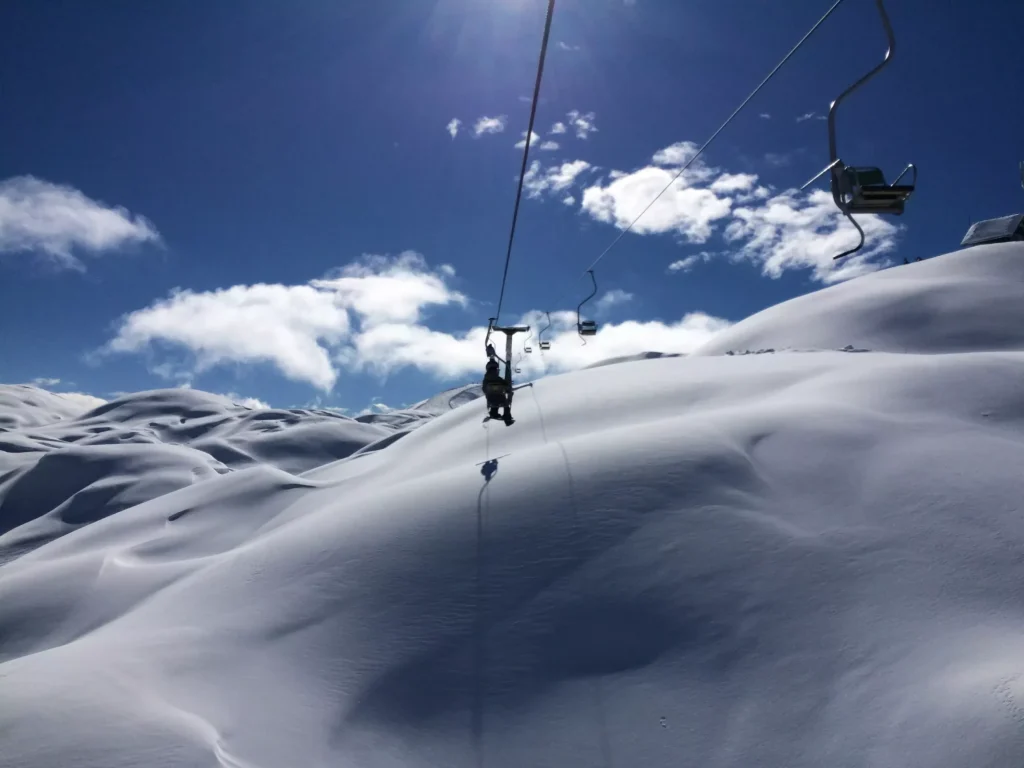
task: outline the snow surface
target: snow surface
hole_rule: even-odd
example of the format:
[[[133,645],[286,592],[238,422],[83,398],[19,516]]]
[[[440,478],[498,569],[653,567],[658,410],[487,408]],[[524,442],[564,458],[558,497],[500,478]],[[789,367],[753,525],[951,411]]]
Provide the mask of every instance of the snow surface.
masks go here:
[[[347,457],[302,471],[271,463],[244,413],[146,392],[84,415],[83,423],[147,436],[136,443],[50,445],[55,435],[84,433],[75,421],[3,433],[42,446],[16,511],[53,517],[64,475],[143,478],[156,468],[175,478],[185,474],[184,454],[143,454],[143,450],[193,451],[197,480],[109,514],[99,489],[70,513],[78,527],[45,543],[10,554],[0,569],[0,750],[5,768],[158,766],[772,766],[973,767],[1024,765],[1024,417],[1024,244],[979,247],[865,277],[768,310],[739,324],[696,356],[646,359],[545,378],[516,391],[514,426],[484,420],[484,403],[473,401],[406,430],[392,430]],[[213,435],[254,460],[233,466],[193,444]],[[85,462],[76,452],[96,448],[121,451]],[[35,522],[22,520],[0,544]]]

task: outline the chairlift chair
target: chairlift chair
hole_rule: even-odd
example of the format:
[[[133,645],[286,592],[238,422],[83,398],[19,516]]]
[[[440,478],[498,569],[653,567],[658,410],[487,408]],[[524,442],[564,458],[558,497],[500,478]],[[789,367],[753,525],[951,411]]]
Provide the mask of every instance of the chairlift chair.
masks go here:
[[[597,289],[596,280],[592,269],[587,271],[591,278],[593,285],[593,291],[578,305],[577,312],[577,327],[578,333],[585,345],[586,341],[583,337],[596,335],[598,327],[596,321],[590,320],[581,320],[581,313],[582,306],[596,295]]]
[[[828,121],[830,164],[800,188],[805,189],[826,173],[830,173],[831,191],[835,204],[857,229],[861,239],[857,246],[834,257],[836,261],[863,248],[865,238],[863,230],[852,216],[860,213],[902,215],[905,204],[915,190],[917,178],[917,167],[912,163],[907,165],[892,184],[888,184],[881,169],[873,166],[850,166],[838,157],[836,135],[836,114],[838,106],[847,96],[877,74],[892,58],[895,48],[895,36],[882,0],[875,0],[888,41],[888,48],[882,61],[840,94],[830,105]],[[907,172],[913,172],[909,184],[900,184]]]
[[[551,327],[550,313],[546,311],[547,321],[547,325],[538,331],[538,345],[540,350],[545,351],[549,350],[551,345],[549,341],[545,341],[542,337],[544,332]]]

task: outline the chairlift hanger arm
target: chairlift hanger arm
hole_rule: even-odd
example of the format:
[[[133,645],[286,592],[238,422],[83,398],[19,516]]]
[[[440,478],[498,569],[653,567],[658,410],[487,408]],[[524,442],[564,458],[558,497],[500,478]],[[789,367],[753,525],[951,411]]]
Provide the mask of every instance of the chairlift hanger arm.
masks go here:
[[[835,116],[838,107],[845,98],[881,71],[889,62],[894,54],[895,46],[895,35],[889,18],[885,8],[883,0],[875,0],[876,4],[886,35],[888,43],[888,48],[882,61],[841,93],[829,106],[828,122],[830,159],[834,166],[838,160],[836,134]]]
[[[844,211],[843,213],[856,228],[859,234],[859,242],[857,246],[852,249],[843,252],[833,258],[834,261],[838,260],[845,257],[853,254],[860,250],[865,245],[865,233],[859,224],[851,214]]]
[[[582,306],[590,300],[596,295],[598,288],[596,283],[596,279],[594,275],[593,269],[588,269],[587,272],[590,276],[593,286],[592,292],[584,299],[579,303],[577,310],[577,316],[578,324],[580,321],[580,317]]]

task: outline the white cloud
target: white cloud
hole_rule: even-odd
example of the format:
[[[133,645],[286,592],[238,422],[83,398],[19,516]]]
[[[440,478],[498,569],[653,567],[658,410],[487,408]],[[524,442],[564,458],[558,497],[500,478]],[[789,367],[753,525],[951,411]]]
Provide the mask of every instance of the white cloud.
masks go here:
[[[473,129],[474,137],[479,137],[485,134],[491,134],[503,132],[505,128],[507,117],[504,115],[493,117],[481,116],[476,122]]]
[[[856,230],[836,208],[830,194],[823,190],[816,190],[806,197],[792,189],[773,197],[757,208],[738,208],[733,212],[734,218],[723,234],[728,242],[746,241],[736,255],[761,264],[764,274],[777,278],[785,269],[808,268],[813,269],[815,279],[825,283],[832,283],[873,271],[879,267],[870,259],[893,250],[899,227],[876,215],[857,216],[866,236],[866,244],[860,252],[839,262],[832,261],[834,256],[856,245],[859,239]]]
[[[682,166],[698,153],[699,146],[693,142],[687,141],[682,141],[671,145],[658,151],[653,155],[652,160],[654,164],[664,166]]]
[[[770,113],[764,112],[763,112],[758,116],[762,119],[771,119],[771,117]]]
[[[530,139],[530,147],[534,146],[541,138],[536,132],[531,132]],[[518,149],[522,149],[525,147],[526,139],[526,132],[521,133],[523,138],[513,146]]]
[[[808,112],[801,115],[796,118],[796,122],[799,123],[812,119],[821,120],[827,120],[827,116],[819,115],[814,112]]]
[[[575,204],[576,200],[574,196],[570,194],[562,198],[562,203],[568,206],[571,206]]]
[[[49,378],[41,377],[32,380],[31,383],[41,388],[51,387],[60,384],[61,379],[57,378]]]
[[[669,187],[634,225],[632,231],[638,234],[649,234],[676,232],[690,242],[703,243],[711,236],[713,223],[725,218],[730,214],[732,203],[727,197],[721,197],[711,190],[689,186],[684,174]],[[669,183],[675,173],[662,168],[649,166],[610,181],[606,186],[596,184],[583,190],[582,209],[598,221],[614,224],[617,228],[626,228]]]
[[[690,255],[682,259],[672,262],[668,267],[669,271],[685,273],[691,271],[694,266],[701,262],[708,262],[713,258],[714,254],[707,251],[703,251],[699,253]]]
[[[49,183],[31,176],[19,176],[0,182],[0,252],[20,252],[46,254],[57,266],[81,270],[85,268],[73,253],[76,249],[96,253],[117,249],[127,245],[148,242],[160,242],[159,234],[150,222],[142,216],[132,214],[122,207],[111,207],[89,198],[73,187]]]
[[[630,302],[634,297],[632,293],[627,292],[620,289],[613,289],[606,292],[600,297],[596,303],[596,307],[599,312],[604,312],[615,306]]]
[[[76,404],[86,409],[91,410],[107,403],[108,401],[90,394],[75,392],[65,392],[61,393],[54,393],[59,397]]]
[[[710,185],[710,189],[715,192],[724,193],[746,192],[753,189],[758,179],[758,175],[741,173],[737,174],[731,174],[725,173],[720,176]]]
[[[544,142],[540,145],[539,149],[545,151],[554,151],[560,148],[559,142],[549,140]]]
[[[596,336],[588,338],[586,346],[582,344],[576,330],[576,310],[551,311],[552,326],[544,337],[551,342],[551,349],[542,353],[535,346],[532,354],[522,356],[519,365],[522,370],[519,378],[524,379],[547,373],[572,370],[612,357],[650,351],[673,353],[687,353],[706,343],[714,334],[730,326],[728,321],[697,312],[688,314],[676,323],[626,321],[619,324],[601,323]],[[441,333],[419,326],[380,326],[358,339],[358,351],[351,356],[353,364],[384,375],[405,367],[417,368],[440,378],[451,379],[482,375],[482,347],[486,333],[486,327],[477,327],[460,334]],[[517,323],[531,325],[535,331],[547,323],[544,314],[534,312],[521,317]]]
[[[619,323],[599,323],[597,335],[587,338],[585,346],[576,332],[576,311],[552,313],[553,333],[545,334],[551,341],[551,349],[539,355],[535,347],[533,354],[524,356],[521,366],[524,377],[577,369],[610,358],[650,351],[686,354],[702,346],[716,334],[730,326],[728,321],[699,312],[689,313],[677,322],[669,323],[657,320],[644,322],[629,320]],[[523,319],[536,326],[537,321],[546,322],[542,316],[528,317]]]
[[[557,45],[558,48],[565,51],[579,51],[581,46],[577,45],[571,45],[563,41],[558,41]]]
[[[588,162],[581,160],[576,160],[553,166],[544,171],[539,161],[533,161],[524,179],[524,187],[529,198],[539,198],[543,193],[547,192],[551,194],[563,192],[570,187],[581,173],[591,167]]]
[[[344,361],[355,370],[365,370],[384,375],[405,367],[416,368],[440,378],[451,378],[482,370],[484,360],[482,352],[486,335],[486,327],[476,327],[463,334],[452,334],[436,331],[421,325],[389,323],[373,327],[353,338],[351,350],[346,351]]]
[[[676,171],[688,163],[690,164],[680,177],[681,181],[688,185],[692,185],[710,180],[716,177],[719,173],[718,169],[708,167],[702,158],[691,161],[699,150],[699,146],[693,142],[687,141],[681,141],[657,151],[652,157],[652,164],[662,166]]]
[[[375,397],[371,401],[369,405],[358,412],[354,416],[363,416],[375,414],[385,414],[396,409],[380,401],[380,399]]]
[[[310,286],[330,293],[338,298],[342,305],[358,314],[363,327],[379,323],[396,322],[415,322],[419,320],[424,307],[451,304],[467,305],[466,297],[448,287],[444,278],[454,276],[454,267],[444,264],[437,275],[430,272],[423,257],[416,252],[408,251],[393,259],[385,256],[367,255],[359,262],[346,266],[327,278],[311,281]]]
[[[565,124],[561,122],[555,122],[550,131],[551,134],[563,134],[567,132],[567,129]]]
[[[230,392],[221,396],[226,398],[238,405],[255,410],[263,410],[272,408],[269,404],[255,397],[243,397],[234,392]]]
[[[576,137],[580,139],[587,139],[589,134],[598,130],[594,123],[595,113],[591,112],[586,114],[582,114],[577,110],[571,110],[567,115],[569,124],[574,128]]]
[[[581,160],[567,162],[549,169],[548,176],[552,191],[562,191],[571,186],[578,176],[591,166],[588,162]]]
[[[859,254],[835,264],[832,257],[857,244],[858,234],[837,209],[828,193],[819,190],[807,196],[793,190],[778,194],[760,183],[756,174],[730,173],[705,165],[700,157],[669,186],[678,169],[693,157],[698,147],[684,140],[656,152],[651,164],[629,173],[617,172],[583,190],[582,209],[594,219],[624,229],[650,205],[631,230],[639,235],[674,233],[691,243],[705,243],[719,226],[726,241],[740,245],[732,257],[756,261],[767,276],[778,277],[785,269],[811,269],[815,280],[827,283],[845,279],[879,268],[871,259],[893,250],[899,228],[878,216],[859,217],[865,229],[867,245]],[[685,257],[669,265],[670,271],[685,271],[693,267],[697,260]]]
[[[142,352],[162,343],[185,348],[194,356],[194,370],[198,373],[217,365],[233,363],[270,363],[287,377],[328,391],[338,378],[337,351],[354,333],[350,313],[357,317],[361,334],[394,323],[417,323],[428,306],[466,303],[465,297],[445,284],[450,271],[430,272],[421,255],[408,251],[396,258],[369,255],[329,276],[303,285],[239,285],[225,289],[200,293],[177,289],[168,297],[122,318],[117,334],[102,350],[106,353]]]
[[[458,133],[459,129],[461,125],[461,120],[454,118],[447,124],[446,129],[454,141]]]
[[[466,299],[446,285],[441,269],[430,271],[420,255],[407,253],[397,258],[368,257],[340,271],[339,275],[303,285],[245,285],[204,293],[177,291],[168,298],[123,318],[118,334],[107,346],[106,352],[157,351],[153,348],[166,343],[182,347],[195,356],[196,369],[221,364],[270,363],[287,377],[327,390],[335,383],[341,369],[385,376],[408,367],[445,380],[482,375],[485,326],[476,326],[460,332],[443,332],[425,326],[421,310],[430,305],[464,303]],[[691,313],[675,323],[630,321],[619,324],[603,324],[584,347],[577,336],[575,310],[552,311],[552,326],[544,337],[552,342],[551,350],[523,356],[521,377],[576,368],[613,356],[650,351],[687,352],[699,346],[729,322],[699,313]],[[595,311],[628,301],[631,297],[622,291],[609,291],[596,303]],[[224,396],[251,407],[267,407],[261,401],[231,393]],[[520,320],[538,329],[545,316],[534,311]],[[420,285],[410,285],[414,276]]]
[[[769,152],[764,155],[765,162],[774,167],[781,167],[789,164],[791,160],[791,155],[782,153],[773,153]]]

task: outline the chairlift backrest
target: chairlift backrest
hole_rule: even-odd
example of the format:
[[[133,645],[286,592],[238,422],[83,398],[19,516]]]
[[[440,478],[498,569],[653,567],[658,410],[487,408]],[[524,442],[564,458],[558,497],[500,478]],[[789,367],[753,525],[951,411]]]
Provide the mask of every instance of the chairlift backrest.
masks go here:
[[[846,167],[845,173],[854,188],[868,186],[886,186],[884,174],[881,169],[872,167]]]

